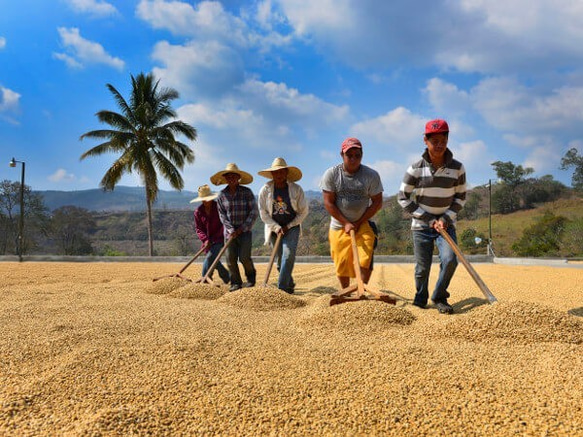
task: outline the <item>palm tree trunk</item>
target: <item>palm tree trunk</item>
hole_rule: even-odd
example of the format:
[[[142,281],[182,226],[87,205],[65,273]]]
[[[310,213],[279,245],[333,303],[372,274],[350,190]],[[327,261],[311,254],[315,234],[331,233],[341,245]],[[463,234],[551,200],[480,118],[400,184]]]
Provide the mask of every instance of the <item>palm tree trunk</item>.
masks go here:
[[[149,247],[148,245],[149,252],[149,256],[152,257],[154,253],[153,246],[153,238],[152,211],[152,202],[147,192],[147,219],[148,235],[148,239]]]

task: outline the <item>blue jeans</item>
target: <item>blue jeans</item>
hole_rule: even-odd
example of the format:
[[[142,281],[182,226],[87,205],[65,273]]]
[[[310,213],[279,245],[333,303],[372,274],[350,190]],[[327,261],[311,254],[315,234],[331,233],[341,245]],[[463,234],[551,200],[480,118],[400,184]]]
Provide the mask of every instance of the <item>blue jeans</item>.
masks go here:
[[[237,238],[232,241],[226,251],[227,253],[227,262],[230,274],[231,284],[234,285],[242,285],[242,281],[238,265],[239,260],[243,266],[247,280],[250,284],[255,284],[256,280],[256,271],[251,257],[252,239],[252,232],[250,231],[241,233]]]
[[[203,262],[202,271],[202,276],[204,277],[215,260],[218,254],[225,244],[221,242],[219,243],[213,243],[210,247]],[[219,260],[215,267],[215,268],[223,282],[228,283],[230,279],[230,275],[227,269],[223,265]],[[212,272],[211,277],[212,279]]]
[[[442,236],[434,229],[413,230],[413,239],[415,263],[415,278],[416,294],[414,299],[415,303],[423,305],[427,303],[429,295],[428,285],[432,260],[434,245],[434,241],[439,250],[440,266],[440,272],[431,299],[435,302],[445,301],[449,296],[447,289],[458,264],[457,258],[453,250]],[[457,241],[455,228],[452,226],[448,226],[447,231],[454,241]]]
[[[278,288],[289,293],[293,292],[295,285],[292,274],[295,263],[297,247],[298,246],[300,231],[300,227],[299,225],[289,229],[290,230],[282,236],[277,253],[277,266],[279,273],[278,284]],[[270,241],[272,248],[276,240],[276,234],[272,232],[270,236]]]

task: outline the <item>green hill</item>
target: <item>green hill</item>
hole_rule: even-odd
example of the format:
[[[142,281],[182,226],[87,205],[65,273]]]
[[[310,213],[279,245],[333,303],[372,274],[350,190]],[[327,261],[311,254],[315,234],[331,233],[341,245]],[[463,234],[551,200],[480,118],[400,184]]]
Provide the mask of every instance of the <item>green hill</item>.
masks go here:
[[[496,256],[503,257],[508,257],[517,256],[512,252],[511,245],[521,237],[524,230],[533,224],[548,211],[552,212],[555,216],[563,216],[570,220],[579,219],[583,219],[583,198],[569,198],[545,203],[533,209],[521,211],[506,215],[496,214],[492,215],[492,233],[493,249]],[[464,230],[471,228],[475,229],[478,234],[482,234],[487,238],[489,234],[489,218],[486,217],[475,220],[460,220],[458,224],[458,238]]]

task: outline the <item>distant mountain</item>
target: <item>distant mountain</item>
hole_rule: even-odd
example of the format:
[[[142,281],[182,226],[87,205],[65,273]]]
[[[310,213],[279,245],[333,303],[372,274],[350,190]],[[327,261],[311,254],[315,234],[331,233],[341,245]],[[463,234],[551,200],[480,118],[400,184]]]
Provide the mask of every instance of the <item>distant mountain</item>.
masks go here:
[[[146,207],[145,192],[144,187],[117,186],[114,190],[105,192],[101,189],[94,189],[74,191],[34,191],[43,197],[44,203],[51,211],[63,206],[75,206],[84,208],[91,211],[110,211],[114,212],[129,211],[144,211]],[[188,210],[194,207],[188,202],[197,196],[197,193],[190,191],[168,191],[160,190],[157,200],[154,205],[154,210]],[[321,191],[306,190],[307,199],[322,199]]]
[[[118,186],[112,191],[104,191],[101,189],[94,189],[74,191],[34,191],[43,197],[45,205],[51,210],[64,206],[75,206],[84,208],[93,211],[144,211],[146,208],[145,191],[143,187],[136,187]],[[154,205],[154,209],[170,209],[175,210],[188,209],[192,209],[192,205],[189,202],[198,195],[190,191],[166,191],[160,190],[157,200]]]

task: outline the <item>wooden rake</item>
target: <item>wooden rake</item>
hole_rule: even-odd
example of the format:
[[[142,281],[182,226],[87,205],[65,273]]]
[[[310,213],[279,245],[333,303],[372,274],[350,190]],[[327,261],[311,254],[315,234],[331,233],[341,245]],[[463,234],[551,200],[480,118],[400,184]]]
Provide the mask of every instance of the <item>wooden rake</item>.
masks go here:
[[[269,262],[263,284],[263,288],[267,288],[270,275],[274,262],[283,234],[278,232],[276,240],[274,244]]]
[[[222,256],[234,238],[231,236],[226,242],[211,265],[206,274],[202,277],[193,282],[198,283],[213,285],[219,287],[220,285],[213,282],[211,276],[217,264],[219,263]]]
[[[193,257],[178,273],[160,276],[153,279],[154,282],[164,278],[173,277],[181,278],[182,279],[187,281],[192,282],[192,280],[183,276],[182,274],[199,256],[203,253],[206,246],[203,246]]]
[[[497,299],[492,293],[486,285],[461,251],[458,246],[445,229],[438,228],[438,231],[441,235],[448,243],[454,251],[463,264],[474,281],[478,286],[484,295],[491,304],[497,303]]]
[[[355,233],[353,229],[350,232],[352,248],[354,269],[356,277],[356,283],[336,292],[331,295],[330,306],[340,303],[364,300],[377,300],[392,304],[396,304],[396,299],[364,283],[362,278]]]

